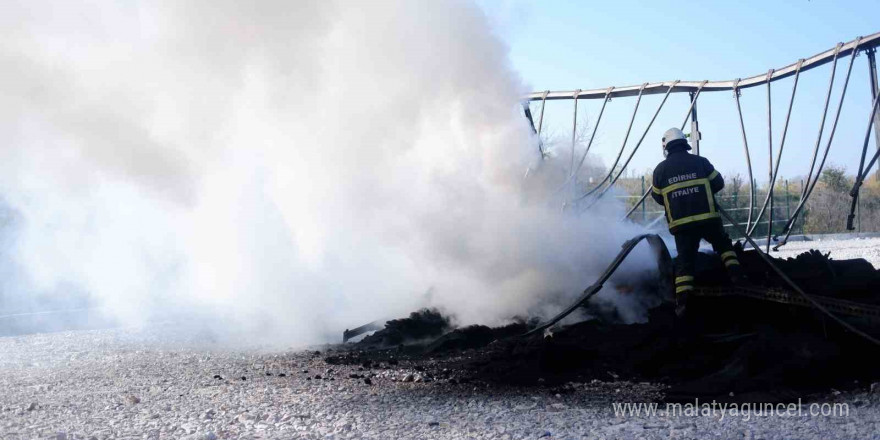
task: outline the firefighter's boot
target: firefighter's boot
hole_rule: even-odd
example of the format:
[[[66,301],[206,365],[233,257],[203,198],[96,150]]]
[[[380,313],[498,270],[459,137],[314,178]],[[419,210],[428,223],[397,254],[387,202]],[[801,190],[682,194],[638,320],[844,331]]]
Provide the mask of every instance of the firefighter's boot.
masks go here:
[[[747,284],[748,281],[744,274],[739,261],[734,251],[730,250],[722,253],[721,258],[727,272],[732,283],[739,286]]]
[[[694,288],[694,277],[691,275],[680,275],[675,277],[675,294],[674,298],[675,302],[675,312],[678,317],[683,317],[685,313],[688,295]]]

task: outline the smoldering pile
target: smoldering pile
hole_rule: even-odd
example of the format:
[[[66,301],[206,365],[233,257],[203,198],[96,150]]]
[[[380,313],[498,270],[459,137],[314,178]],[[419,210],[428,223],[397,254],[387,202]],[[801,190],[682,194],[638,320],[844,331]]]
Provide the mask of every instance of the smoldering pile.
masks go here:
[[[607,315],[593,314],[594,318],[527,338],[521,336],[539,324],[539,320],[516,319],[511,324],[493,328],[479,325],[457,328],[436,310],[420,310],[403,319],[388,321],[384,328],[354,344],[339,347],[337,353],[326,358],[327,363],[340,364],[408,363],[429,378],[452,383],[477,382],[492,386],[542,386],[564,389],[566,384],[599,381],[649,381],[666,385],[665,399],[687,401],[695,398],[732,402],[785,402],[834,389],[851,389],[866,386],[880,378],[876,355],[880,348],[841,328],[816,309],[739,295],[696,295],[690,297],[686,317],[676,319],[671,302],[664,301],[651,309],[646,323],[626,324]],[[835,261],[815,250],[794,258],[774,260],[782,270],[813,296],[862,304],[871,311],[880,301],[880,272],[864,259]],[[783,283],[754,252],[736,248],[754,291],[783,291]],[[728,289],[720,260],[715,255],[701,254],[697,276],[699,284]],[[846,320],[875,335],[880,329],[879,317],[849,316]]]

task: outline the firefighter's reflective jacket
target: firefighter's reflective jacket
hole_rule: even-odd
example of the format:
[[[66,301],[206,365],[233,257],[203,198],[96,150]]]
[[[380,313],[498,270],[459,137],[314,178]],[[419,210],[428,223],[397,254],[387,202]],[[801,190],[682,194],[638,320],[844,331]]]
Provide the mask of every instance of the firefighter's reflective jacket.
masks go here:
[[[682,148],[670,149],[666,159],[657,166],[653,173],[653,185],[652,196],[657,203],[664,206],[670,232],[674,234],[691,227],[709,222],[720,222],[720,216],[716,209],[714,194],[723,188],[724,182],[722,177],[708,160],[703,157],[690,154]]]

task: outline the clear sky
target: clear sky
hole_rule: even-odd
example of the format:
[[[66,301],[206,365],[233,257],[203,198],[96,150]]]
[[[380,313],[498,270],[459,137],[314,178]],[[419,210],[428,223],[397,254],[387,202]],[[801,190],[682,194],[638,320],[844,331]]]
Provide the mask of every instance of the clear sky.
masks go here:
[[[567,90],[622,86],[669,80],[724,80],[764,73],[834,47],[838,43],[880,31],[880,0],[845,1],[816,0],[715,2],[709,1],[552,1],[538,2],[485,0],[480,2],[501,38],[509,45],[511,63],[532,90]],[[830,63],[801,75],[780,172],[785,178],[806,174],[816,139],[830,73]],[[698,105],[702,136],[701,150],[722,172],[746,172],[745,157],[733,95],[729,91],[702,94]],[[856,171],[871,102],[866,55],[857,56],[828,162]],[[768,149],[766,87],[762,86],[741,91],[746,130],[756,179],[766,182]],[[671,95],[630,167],[639,172],[652,167],[662,158],[658,140],[665,129],[681,124],[689,103],[686,93]],[[636,98],[617,98],[608,104],[593,149],[609,164],[619,148]],[[793,82],[787,79],[772,84],[773,138],[775,158]],[[556,101],[546,107],[545,128],[561,134],[571,133],[572,101]],[[643,98],[625,155],[634,146],[663,96],[655,95]],[[824,150],[850,57],[840,59],[822,144]],[[578,110],[592,120],[596,118],[602,100],[582,100]]]

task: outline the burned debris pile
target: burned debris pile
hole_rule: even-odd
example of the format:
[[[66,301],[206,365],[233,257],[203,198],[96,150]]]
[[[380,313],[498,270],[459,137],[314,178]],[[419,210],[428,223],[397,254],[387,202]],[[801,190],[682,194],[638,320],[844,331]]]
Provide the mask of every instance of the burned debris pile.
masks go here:
[[[807,293],[813,295],[858,301],[870,304],[880,304],[880,271],[876,270],[869,262],[863,259],[835,260],[817,250],[810,250],[793,258],[781,259],[773,259],[774,263]],[[788,288],[785,284],[754,251],[743,252],[742,247],[737,243],[736,250],[750,283],[755,286],[770,288]],[[699,254],[696,281],[698,285],[709,286],[721,286],[727,282],[721,261],[712,254]]]
[[[629,380],[658,382],[667,385],[666,400],[714,399],[720,401],[757,402],[790,401],[815,393],[866,386],[880,378],[878,347],[841,328],[817,310],[804,306],[733,294],[690,297],[685,317],[677,317],[669,300],[650,310],[647,323],[627,324],[597,318],[554,329],[531,337],[521,336],[538,325],[537,320],[520,320],[502,327],[473,326],[454,329],[438,311],[422,310],[404,319],[389,321],[385,328],[325,359],[330,363],[377,363],[387,358],[411,363],[431,375],[453,381],[474,380],[489,384],[559,386],[569,382]],[[875,307],[880,301],[880,272],[863,259],[836,261],[814,250],[786,260],[774,260],[785,273],[811,294]],[[739,257],[747,271],[752,291],[783,289],[784,285],[755,254],[738,248]],[[702,254],[698,266],[697,283],[726,290],[726,276],[719,260],[715,255]],[[880,334],[880,321],[866,313],[844,317],[851,323],[873,335]]]
[[[448,318],[442,315],[438,311],[431,309],[424,309],[411,313],[408,318],[390,320],[385,323],[384,329],[366,337],[360,342],[360,346],[371,348],[385,348],[406,343],[411,345],[435,339],[448,332],[451,328],[451,324]]]

